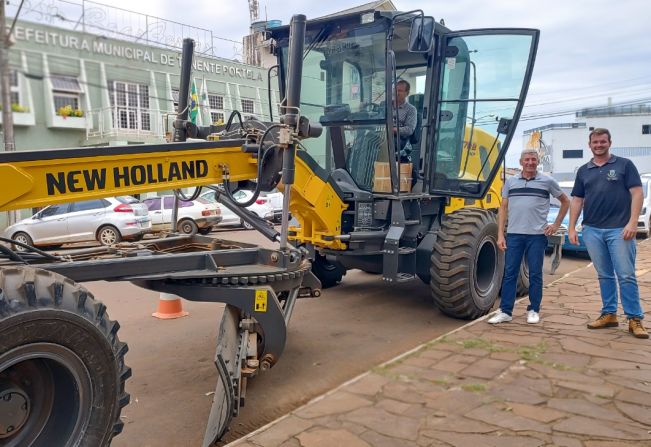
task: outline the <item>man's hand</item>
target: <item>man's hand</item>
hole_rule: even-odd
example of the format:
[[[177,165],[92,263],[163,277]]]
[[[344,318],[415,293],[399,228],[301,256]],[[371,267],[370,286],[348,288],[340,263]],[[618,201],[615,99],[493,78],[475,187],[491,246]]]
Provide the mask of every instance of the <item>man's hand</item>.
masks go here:
[[[568,238],[570,243],[574,245],[579,245],[578,236],[578,234],[575,228],[570,228],[568,231]]]
[[[561,226],[555,223],[553,224],[547,224],[544,230],[544,234],[547,236],[550,236],[556,233],[560,227]]]
[[[497,245],[498,247],[501,251],[505,251],[507,248],[506,241],[503,235],[498,235],[497,241]]]
[[[624,240],[629,240],[633,239],[636,235],[637,233],[637,223],[633,223],[633,224],[630,223],[626,225],[622,231],[622,236]]]
[[[398,131],[399,130],[395,127],[393,127],[393,132],[395,135]]]

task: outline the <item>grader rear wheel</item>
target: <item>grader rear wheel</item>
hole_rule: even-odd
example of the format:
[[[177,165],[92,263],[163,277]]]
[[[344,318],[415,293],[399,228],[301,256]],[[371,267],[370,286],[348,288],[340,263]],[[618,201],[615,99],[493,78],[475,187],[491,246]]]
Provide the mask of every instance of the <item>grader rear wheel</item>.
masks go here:
[[[489,312],[497,299],[504,270],[504,256],[497,246],[497,230],[496,217],[492,212],[480,209],[465,208],[444,217],[431,258],[430,285],[434,302],[444,314],[457,318],[475,319]]]
[[[0,267],[0,446],[59,446],[70,445],[92,447],[109,445],[113,437],[122,431],[123,424],[120,419],[121,409],[130,401],[123,385],[131,372],[123,360],[128,347],[117,338],[118,323],[109,320],[105,312],[105,306],[95,300],[85,288],[58,274],[28,267]]]
[[[517,280],[516,289],[516,296],[520,297],[528,295],[530,283],[529,278],[529,271],[527,258],[525,252],[520,268]]]

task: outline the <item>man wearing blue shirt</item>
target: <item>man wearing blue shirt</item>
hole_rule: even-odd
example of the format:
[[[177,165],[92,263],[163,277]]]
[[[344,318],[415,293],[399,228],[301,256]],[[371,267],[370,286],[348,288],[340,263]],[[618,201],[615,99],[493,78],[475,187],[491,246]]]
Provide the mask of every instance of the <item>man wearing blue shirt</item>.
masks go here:
[[[636,338],[649,338],[648,334],[642,324],[644,313],[641,307],[638,287],[635,274],[637,220],[641,210],[643,199],[641,179],[635,166],[630,160],[610,154],[611,136],[607,129],[597,128],[589,134],[589,146],[593,154],[593,159],[578,169],[572,195],[572,199],[570,208],[569,239],[572,244],[578,244],[578,236],[575,227],[578,217],[583,209],[583,239],[598,275],[602,302],[601,316],[586,326],[590,329],[598,329],[618,326],[617,311],[618,302],[617,287],[618,283],[623,310],[629,320],[629,330]]]

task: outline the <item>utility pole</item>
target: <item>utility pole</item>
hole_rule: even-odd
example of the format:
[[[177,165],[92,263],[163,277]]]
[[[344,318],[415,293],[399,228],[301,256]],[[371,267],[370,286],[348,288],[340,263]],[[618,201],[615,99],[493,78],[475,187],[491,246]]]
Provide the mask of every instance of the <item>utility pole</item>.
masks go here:
[[[15,145],[12,104],[11,105],[9,55],[9,49],[11,45],[10,36],[7,30],[5,10],[6,0],[0,0],[0,90],[2,94],[2,124],[4,139],[4,151],[15,151]],[[17,213],[14,211],[7,211],[7,225],[11,225],[17,221]]]

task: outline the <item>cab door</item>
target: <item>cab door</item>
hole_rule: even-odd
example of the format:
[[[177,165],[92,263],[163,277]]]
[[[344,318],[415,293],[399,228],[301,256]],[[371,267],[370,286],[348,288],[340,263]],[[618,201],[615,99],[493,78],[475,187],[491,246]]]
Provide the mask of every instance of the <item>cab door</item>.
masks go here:
[[[447,34],[442,37],[432,79],[437,80],[437,85],[431,85],[429,101],[431,105],[426,142],[427,147],[425,176],[429,181],[429,192],[438,195],[480,198],[484,196],[497,173],[515,132],[522,110],[532,73],[539,37],[539,31],[530,29],[491,29],[463,31]]]

